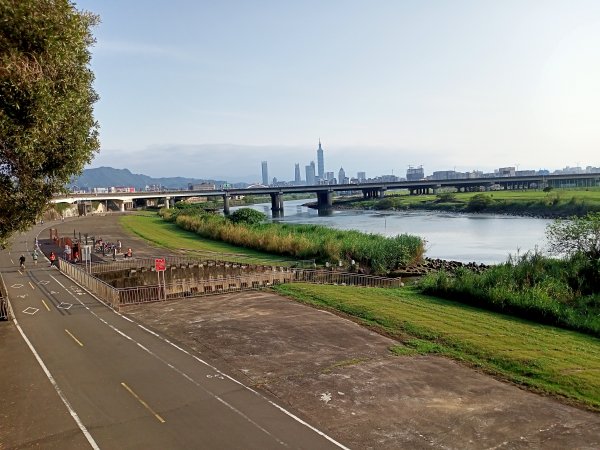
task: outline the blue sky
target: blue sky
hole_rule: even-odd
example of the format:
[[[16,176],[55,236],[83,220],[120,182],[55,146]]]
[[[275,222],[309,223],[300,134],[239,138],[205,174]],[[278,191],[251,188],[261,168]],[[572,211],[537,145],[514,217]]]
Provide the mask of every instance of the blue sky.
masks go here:
[[[487,170],[510,165],[533,169],[600,164],[600,1],[459,1],[355,1],[349,0],[293,1],[80,0],[76,6],[99,14],[102,22],[95,31],[92,66],[96,74],[95,87],[101,98],[95,109],[101,128],[101,151],[90,167],[106,165],[155,176],[187,176],[251,181],[260,179],[260,160],[268,160],[270,176],[292,180],[296,161],[303,166],[316,159],[317,139],[322,138],[327,170],[366,171],[368,176],[393,173],[403,175],[408,165],[423,165],[427,174],[435,170]]]

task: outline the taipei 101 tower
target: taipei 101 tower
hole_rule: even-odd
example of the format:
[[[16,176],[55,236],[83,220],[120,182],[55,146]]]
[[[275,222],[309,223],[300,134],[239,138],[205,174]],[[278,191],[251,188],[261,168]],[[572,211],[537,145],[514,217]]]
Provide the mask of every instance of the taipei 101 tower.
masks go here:
[[[325,171],[324,168],[324,157],[323,150],[321,146],[321,142],[319,138],[319,146],[317,152],[318,175],[318,176],[320,180],[324,180]]]

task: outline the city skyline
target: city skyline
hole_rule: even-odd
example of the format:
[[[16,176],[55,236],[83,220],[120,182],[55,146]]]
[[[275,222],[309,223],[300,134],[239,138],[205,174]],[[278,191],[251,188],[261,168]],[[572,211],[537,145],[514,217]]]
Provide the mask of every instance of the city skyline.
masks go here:
[[[600,60],[596,57],[600,42],[600,2],[588,0],[538,2],[534,0],[481,3],[466,1],[421,3],[339,1],[284,4],[270,0],[251,6],[243,2],[175,1],[167,5],[158,3],[76,0],[76,6],[100,14],[92,62],[99,101],[94,114],[100,124],[101,151],[89,166],[126,167],[155,176],[176,175],[254,181],[256,161],[268,160],[271,177],[289,179],[289,159],[306,163],[299,153],[312,152],[314,140],[320,136],[327,140],[327,168],[337,171],[341,165],[349,173],[404,172],[409,165],[423,165],[431,170],[486,170],[511,165],[550,170],[585,164],[599,166],[600,135],[595,118],[600,116]]]

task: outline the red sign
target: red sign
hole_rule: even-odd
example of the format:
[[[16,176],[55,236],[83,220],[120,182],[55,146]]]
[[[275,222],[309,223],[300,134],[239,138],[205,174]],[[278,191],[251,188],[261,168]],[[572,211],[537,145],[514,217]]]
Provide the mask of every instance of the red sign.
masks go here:
[[[155,261],[155,270],[159,272],[161,271],[165,271],[166,269],[166,262],[165,258],[156,258]]]

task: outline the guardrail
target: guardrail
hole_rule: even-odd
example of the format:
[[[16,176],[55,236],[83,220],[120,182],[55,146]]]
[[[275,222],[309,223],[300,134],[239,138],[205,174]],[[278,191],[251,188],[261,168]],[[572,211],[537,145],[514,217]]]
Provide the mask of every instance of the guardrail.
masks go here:
[[[119,309],[119,297],[116,289],[110,285],[88,273],[84,269],[85,266],[79,266],[72,264],[61,258],[58,258],[58,266],[60,271],[64,273],[78,283],[82,285],[114,309]]]
[[[5,284],[2,276],[0,273],[0,320],[11,320],[12,316],[8,300],[7,292]]]

